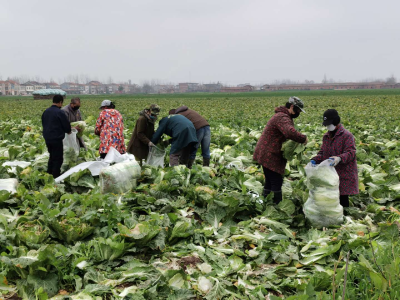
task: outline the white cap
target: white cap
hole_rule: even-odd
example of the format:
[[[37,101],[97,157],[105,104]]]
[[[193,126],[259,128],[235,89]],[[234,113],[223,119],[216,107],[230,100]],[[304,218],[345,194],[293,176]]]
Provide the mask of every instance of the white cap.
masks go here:
[[[100,109],[102,107],[106,107],[110,106],[112,102],[109,100],[103,100],[101,104],[101,105]]]

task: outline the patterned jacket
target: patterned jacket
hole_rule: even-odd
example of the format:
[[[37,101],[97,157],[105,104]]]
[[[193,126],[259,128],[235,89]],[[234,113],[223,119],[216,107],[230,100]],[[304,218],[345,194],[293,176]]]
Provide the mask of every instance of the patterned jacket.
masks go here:
[[[301,143],[305,142],[306,136],[295,130],[293,121],[287,108],[282,106],[275,109],[275,114],[268,122],[256,146],[253,159],[266,168],[283,175],[285,170],[286,162],[287,162],[284,158],[281,149],[283,143],[288,139]]]
[[[358,174],[356,156],[356,149],[354,136],[340,124],[339,125],[336,132],[332,138],[328,131],[323,137],[323,141],[321,149],[317,155],[313,159],[316,163],[320,163],[325,160],[333,156],[337,156],[341,158],[341,162],[335,167],[340,179],[340,195],[354,195],[359,193]]]
[[[122,115],[115,109],[105,109],[101,111],[101,112],[97,120],[96,125],[96,129],[100,134],[100,140],[99,153],[108,153],[110,147],[113,147],[123,155],[126,151],[124,140],[124,135],[123,133],[124,127]]]

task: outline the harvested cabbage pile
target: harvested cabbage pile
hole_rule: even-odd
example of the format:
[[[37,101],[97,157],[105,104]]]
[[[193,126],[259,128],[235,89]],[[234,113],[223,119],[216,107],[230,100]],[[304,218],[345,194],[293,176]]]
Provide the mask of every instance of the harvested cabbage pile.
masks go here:
[[[334,167],[330,166],[328,162],[323,162],[319,165],[315,166],[308,164],[305,169],[307,176],[307,185],[309,189],[309,197],[304,206],[304,212],[306,216],[315,227],[326,227],[334,225],[340,225],[343,221],[343,208],[340,204],[339,177]]]
[[[287,141],[283,143],[281,150],[283,153],[283,157],[287,160],[289,161],[293,159],[298,154],[302,153],[304,150],[306,146],[303,144],[296,142],[292,140],[287,140]]]
[[[73,122],[71,123],[71,127],[78,127],[80,131],[77,132],[77,137],[80,138],[83,136],[83,133],[86,128],[86,122],[84,121],[76,121],[78,122]]]

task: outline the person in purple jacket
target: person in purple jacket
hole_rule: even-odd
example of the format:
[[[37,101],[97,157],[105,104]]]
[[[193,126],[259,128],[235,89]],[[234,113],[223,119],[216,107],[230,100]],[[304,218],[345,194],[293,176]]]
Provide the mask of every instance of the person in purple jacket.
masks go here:
[[[339,188],[340,190],[340,204],[344,207],[349,207],[349,195],[355,195],[359,193],[358,174],[356,156],[356,149],[354,136],[347,130],[343,126],[340,122],[340,117],[338,113],[335,109],[327,109],[323,116],[323,125],[327,127],[328,132],[323,137],[323,141],[320,152],[310,161],[314,165],[318,164],[327,159],[331,160],[331,166],[334,166],[339,176],[340,182]]]

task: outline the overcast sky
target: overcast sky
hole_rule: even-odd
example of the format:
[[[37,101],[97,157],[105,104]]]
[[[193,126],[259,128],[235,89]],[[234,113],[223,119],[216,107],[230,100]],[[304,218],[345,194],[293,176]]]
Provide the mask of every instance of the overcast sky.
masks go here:
[[[200,0],[92,0],[26,0],[12,1],[5,0],[0,2],[0,75],[4,80],[9,76],[39,76],[45,79],[61,80],[71,74],[85,74],[106,82],[110,75],[115,82],[131,80],[136,83],[154,79],[164,82],[221,82],[229,84],[250,83],[266,83],[281,79],[321,81],[325,75],[336,80],[357,81],[367,78],[386,78],[393,74],[399,78],[400,56],[400,0],[372,0]]]

